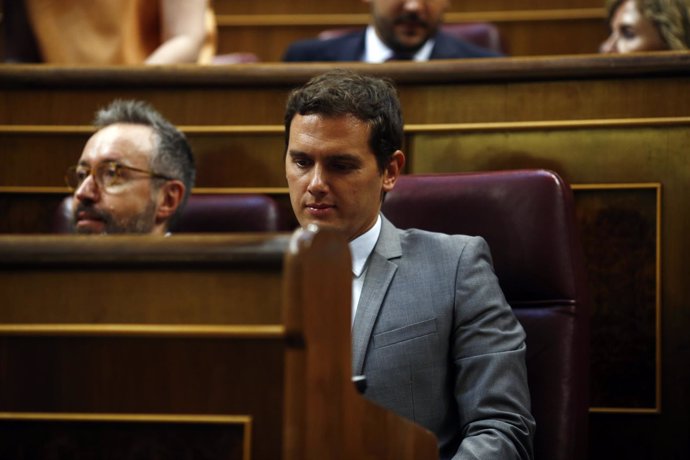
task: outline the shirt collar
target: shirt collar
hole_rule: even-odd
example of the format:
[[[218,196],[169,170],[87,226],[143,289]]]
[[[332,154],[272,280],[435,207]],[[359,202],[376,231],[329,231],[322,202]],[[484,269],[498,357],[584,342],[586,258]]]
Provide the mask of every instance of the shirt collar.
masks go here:
[[[393,55],[393,51],[384,44],[377,35],[373,26],[369,25],[366,30],[365,37],[365,43],[363,61],[369,63],[380,63],[385,62]],[[425,61],[429,60],[435,41],[434,39],[428,39],[425,43],[415,54],[413,60],[416,61]]]
[[[354,276],[357,277],[361,276],[364,271],[367,261],[376,244],[377,241],[380,234],[382,223],[380,215],[378,215],[375,224],[368,231],[351,241],[349,245],[352,257],[352,271]]]

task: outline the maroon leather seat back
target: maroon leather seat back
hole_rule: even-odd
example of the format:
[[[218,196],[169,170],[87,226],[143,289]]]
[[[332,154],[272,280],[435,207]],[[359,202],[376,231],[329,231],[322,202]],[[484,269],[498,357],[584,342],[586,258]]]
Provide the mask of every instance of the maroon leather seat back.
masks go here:
[[[203,195],[190,195],[186,206],[178,222],[174,223],[170,230],[174,233],[214,233],[237,232],[270,232],[281,231],[280,216],[277,203],[267,195],[255,194],[205,194]],[[53,226],[54,231],[58,233],[71,233],[71,196],[67,196],[62,202],[55,214]]]
[[[589,297],[581,248],[575,222],[571,189],[556,173],[543,170],[513,171],[458,174],[402,176],[383,204],[383,214],[400,228],[418,228],[452,234],[480,235],[490,244],[497,276],[507,299],[527,333],[527,364],[533,414],[536,420],[535,459],[572,460],[586,458],[588,403],[588,363]]]

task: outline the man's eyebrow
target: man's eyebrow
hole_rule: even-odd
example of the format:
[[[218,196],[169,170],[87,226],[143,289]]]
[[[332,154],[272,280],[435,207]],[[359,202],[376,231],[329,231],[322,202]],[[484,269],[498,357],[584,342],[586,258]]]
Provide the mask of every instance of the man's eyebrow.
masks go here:
[[[126,166],[126,165],[122,163],[121,159],[111,158],[112,157],[108,157],[104,158],[94,164],[98,165],[108,163],[113,163]],[[78,165],[83,166],[91,166],[89,162],[86,160],[80,159],[78,163]]]
[[[361,163],[361,158],[355,154],[347,153],[337,153],[333,154],[330,154],[325,157],[324,161],[332,162],[335,161],[346,161],[356,163]],[[290,150],[286,153],[292,158],[308,158],[312,156],[308,153],[297,150]]]
[[[345,161],[357,163],[361,163],[361,161],[362,161],[360,157],[356,155],[348,153],[338,153],[340,154],[335,154],[328,157],[328,161]]]

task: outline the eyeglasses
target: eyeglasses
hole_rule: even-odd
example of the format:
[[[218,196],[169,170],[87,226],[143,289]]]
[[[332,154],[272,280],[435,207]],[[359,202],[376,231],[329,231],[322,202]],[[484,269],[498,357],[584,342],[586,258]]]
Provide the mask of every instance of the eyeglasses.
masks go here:
[[[123,165],[113,161],[107,161],[99,164],[94,168],[84,165],[78,165],[68,168],[65,175],[65,179],[69,188],[73,191],[79,188],[90,174],[100,189],[110,194],[115,194],[122,190],[123,186],[135,179],[131,173],[137,173],[144,174],[151,178],[169,180],[174,179],[164,175],[141,169]]]

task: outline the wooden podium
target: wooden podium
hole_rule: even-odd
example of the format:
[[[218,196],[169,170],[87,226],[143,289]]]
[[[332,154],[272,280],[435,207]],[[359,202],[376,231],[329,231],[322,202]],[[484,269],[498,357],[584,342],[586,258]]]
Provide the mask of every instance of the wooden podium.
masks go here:
[[[350,257],[346,242],[333,232],[299,232],[292,235],[189,236],[155,237],[0,236],[0,458],[147,459],[428,459],[439,458],[434,435],[361,397],[351,380],[350,309],[351,285]]]

